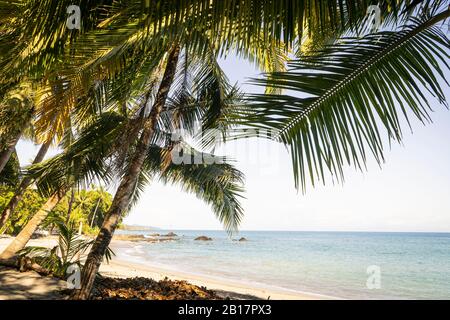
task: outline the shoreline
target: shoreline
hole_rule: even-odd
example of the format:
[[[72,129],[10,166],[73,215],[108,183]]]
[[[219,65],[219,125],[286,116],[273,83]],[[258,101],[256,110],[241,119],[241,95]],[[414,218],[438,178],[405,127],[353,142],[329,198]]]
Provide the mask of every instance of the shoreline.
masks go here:
[[[200,274],[193,274],[181,271],[176,271],[138,262],[127,260],[117,256],[113,256],[109,264],[103,263],[100,268],[100,274],[114,278],[127,278],[140,277],[151,278],[158,281],[167,277],[172,280],[183,280],[198,286],[202,286],[215,291],[222,297],[227,297],[231,299],[251,299],[292,300],[311,300],[340,299],[319,294],[298,292],[287,289],[266,287],[262,285],[247,283],[226,279],[220,279]],[[44,238],[30,240],[29,245],[51,247],[55,245],[57,240],[54,236]],[[122,240],[113,240],[112,246],[117,245],[116,250],[121,248],[130,244],[130,242]],[[0,240],[0,250],[3,250],[13,238],[3,236]],[[3,296],[0,294],[4,298],[8,296],[3,291]],[[16,284],[20,288],[20,282]],[[44,283],[45,277],[42,278]]]
[[[195,274],[176,270],[166,269],[162,267],[144,263],[127,260],[116,256],[108,264],[104,263],[101,265],[100,272],[105,275],[111,277],[125,278],[130,277],[139,277],[139,276],[152,278],[156,280],[161,280],[166,277],[172,280],[185,280],[195,285],[207,287],[207,288],[218,292],[223,296],[238,299],[250,299],[293,300],[320,300],[341,299],[339,298],[313,293],[296,291],[282,288],[275,288],[268,286],[255,284],[234,280],[214,277],[202,274]],[[113,240],[112,244],[127,244],[127,241],[117,240]]]

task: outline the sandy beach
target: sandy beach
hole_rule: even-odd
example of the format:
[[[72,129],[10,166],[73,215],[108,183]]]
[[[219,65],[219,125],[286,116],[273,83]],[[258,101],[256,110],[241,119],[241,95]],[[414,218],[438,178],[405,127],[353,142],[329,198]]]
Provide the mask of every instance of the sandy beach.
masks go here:
[[[172,280],[185,280],[195,285],[208,287],[207,288],[218,292],[221,296],[228,297],[232,299],[260,299],[283,300],[309,300],[326,299],[330,297],[308,293],[298,293],[293,291],[255,286],[250,284],[237,282],[221,279],[211,278],[207,276],[162,269],[154,266],[122,260],[114,256],[109,264],[103,263],[100,269],[100,273],[105,276],[121,278],[138,277],[143,277],[152,278],[156,280],[161,280],[166,277]],[[58,288],[64,289],[65,284],[64,282],[42,277],[33,272],[18,273],[0,269],[0,299],[41,298],[58,298],[52,293]],[[41,246],[50,247],[55,245],[57,240],[54,236],[45,238],[37,239],[29,241],[29,246]],[[0,239],[0,250],[4,249],[13,238],[4,237]],[[126,244],[126,241],[114,240],[111,246]]]

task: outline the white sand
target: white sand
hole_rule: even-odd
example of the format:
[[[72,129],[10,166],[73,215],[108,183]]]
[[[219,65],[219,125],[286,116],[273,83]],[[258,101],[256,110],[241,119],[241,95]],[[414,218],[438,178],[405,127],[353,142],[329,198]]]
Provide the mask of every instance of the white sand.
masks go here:
[[[101,274],[106,276],[123,278],[132,277],[146,277],[160,280],[166,277],[175,280],[185,280],[193,284],[200,286],[204,286],[215,291],[224,296],[228,296],[233,299],[250,299],[255,298],[276,300],[280,299],[309,300],[326,299],[330,297],[308,293],[300,293],[288,290],[259,287],[255,285],[214,278],[202,275],[195,275],[178,271],[166,270],[157,267],[121,260],[117,257],[113,257],[109,264],[103,263],[100,269]],[[20,273],[9,270],[0,269],[0,299],[37,298],[51,298],[54,291],[58,288],[63,288],[65,283],[49,278],[41,277],[37,274],[33,272]],[[43,239],[31,240],[28,245],[50,247],[56,245],[57,238],[48,237]],[[12,238],[0,238],[0,249],[1,251],[8,245]],[[119,244],[118,240],[114,240],[113,243]]]

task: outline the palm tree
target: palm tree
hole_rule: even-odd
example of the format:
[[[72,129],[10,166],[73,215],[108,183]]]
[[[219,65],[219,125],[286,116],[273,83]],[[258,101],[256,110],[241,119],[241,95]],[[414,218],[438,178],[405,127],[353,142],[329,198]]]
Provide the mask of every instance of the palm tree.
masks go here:
[[[14,151],[4,169],[0,174],[0,186],[12,187],[16,187],[19,183],[20,179],[20,165],[16,151]]]
[[[138,182],[139,174],[145,161],[146,152],[150,145],[154,130],[157,122],[165,104],[174,79],[180,51],[179,45],[174,45],[168,55],[165,70],[153,105],[148,116],[143,125],[143,129],[138,141],[136,148],[126,173],[122,179],[117,190],[110,209],[106,215],[98,236],[94,242],[83,269],[82,287],[75,297],[82,298],[87,298],[90,293],[93,284],[104,255],[114,232],[122,216],[127,210],[130,204],[133,191]],[[143,105],[149,104],[149,95]]]
[[[250,56],[255,49],[270,44],[272,35],[267,37],[269,26],[274,24],[266,24],[269,19],[262,21],[258,18],[252,17],[256,23],[250,27],[250,17],[245,14],[237,19],[233,14],[224,18],[237,23],[232,27],[237,33],[230,37],[224,38],[221,32],[215,32],[216,25],[208,26],[207,31],[201,20],[202,14],[218,12],[224,12],[216,8],[223,8],[221,4],[215,2],[203,12],[199,12],[200,19],[185,18],[184,14],[191,11],[191,7],[186,11],[182,11],[183,20],[176,26],[164,23],[162,27],[150,24],[153,28],[150,32],[153,39],[159,39],[159,34],[162,30],[167,39],[171,39],[171,43],[182,45],[193,41],[194,45],[186,46],[200,56],[204,51],[205,43],[212,43],[216,52],[225,51],[231,47],[245,56]],[[131,191],[138,178],[138,172],[143,164],[143,151],[148,148],[154,125],[160,115],[158,108],[162,108],[166,99],[166,92],[159,91],[149,116],[143,125],[141,137],[132,161],[125,176],[122,180],[113,202],[111,209],[105,218],[104,223],[89,255],[83,271],[82,288],[74,297],[83,299],[88,297],[97,272],[102,260],[102,256],[111,239],[118,222],[128,206],[131,198]],[[160,90],[169,91],[174,74],[180,48],[171,47],[165,73],[160,85]],[[288,36],[303,30],[303,26],[283,30],[285,42],[291,43],[293,39]],[[279,45],[282,32],[276,33],[273,37]],[[224,16],[217,16],[217,20],[212,19],[213,23],[223,23]],[[168,22],[172,16],[170,12],[161,14]],[[256,12],[243,5],[239,5],[239,10],[244,7],[254,14]],[[260,9],[269,10],[263,3],[259,3]],[[238,30],[242,25],[243,16],[247,25],[243,26],[243,30]],[[286,18],[285,14],[281,14],[281,19]],[[259,27],[258,20],[264,27]],[[159,99],[162,105],[157,104]]]
[[[39,226],[56,206],[64,197],[69,190],[77,183],[82,182],[89,177],[95,176],[99,179],[105,178],[106,172],[106,166],[103,162],[105,156],[101,149],[103,148],[102,139],[97,139],[97,145],[93,144],[87,146],[82,144],[86,141],[81,138],[77,143],[73,143],[65,148],[64,152],[46,161],[31,165],[28,169],[29,172],[24,177],[33,180],[41,194],[48,197],[46,203],[38,210],[14,239],[0,255],[0,260],[9,260],[14,259],[18,252],[23,249]],[[84,131],[80,132],[80,136],[88,135],[90,131],[89,125]],[[63,168],[60,163],[67,163]],[[91,125],[95,128],[96,124]],[[108,138],[107,135],[102,138]],[[98,138],[98,134],[94,137]]]
[[[21,181],[13,196],[10,200],[7,205],[3,210],[0,217],[0,231],[6,223],[10,216],[14,211],[17,206],[21,200],[25,191],[30,185],[33,180],[29,177],[24,177]],[[41,162],[44,158],[50,146],[51,142],[44,142],[41,146],[32,164],[37,164]]]
[[[30,97],[30,89],[25,85],[23,88],[16,88],[10,91],[8,95],[4,99],[0,99],[0,173],[4,169],[15,149],[16,145],[23,133],[27,128],[27,123],[30,122],[34,107],[32,99]]]
[[[236,227],[242,214],[242,209],[239,204],[238,200],[242,182],[242,174],[231,166],[225,163],[224,159],[220,159],[220,163],[210,165],[178,166],[171,164],[167,165],[167,155],[175,147],[163,132],[158,132],[156,136],[165,138],[152,138],[152,146],[144,155],[143,171],[139,173],[139,178],[132,192],[132,200],[137,198],[138,192],[150,177],[159,176],[164,182],[181,183],[186,191],[195,193],[200,198],[211,204],[218,217],[230,228]],[[35,179],[39,190],[45,194],[59,194],[53,190],[62,190],[67,183],[67,172],[73,172],[72,166],[78,167],[80,175],[77,179],[87,181],[94,177],[107,182],[112,178],[108,175],[113,171],[110,165],[111,161],[106,158],[114,152],[117,141],[129,127],[126,118],[116,114],[107,113],[100,116],[86,129],[74,143],[61,154],[40,164],[35,165],[29,168],[29,172]],[[2,255],[1,259],[10,259],[23,249],[31,234],[52,208],[46,210],[40,210],[32,219]],[[50,197],[48,204],[53,201],[57,201],[59,195]]]
[[[64,197],[68,191],[78,183],[84,181],[88,175],[100,179],[104,178],[106,165],[102,162],[105,156],[101,143],[108,138],[108,134],[103,136],[103,140],[96,135],[97,144],[83,145],[84,141],[82,137],[90,132],[92,126],[94,129],[97,124],[87,125],[79,134],[81,137],[77,144],[73,142],[68,144],[67,137],[62,142],[64,152],[46,161],[34,164],[29,167],[27,173],[24,178],[34,182],[43,196],[47,196],[48,200],[32,217],[21,231],[0,255],[0,260],[9,260],[14,258],[20,250],[22,250],[30,239],[32,235],[49,214]],[[67,164],[64,166],[65,172],[58,167],[63,162]],[[101,149],[95,149],[99,144]]]
[[[156,69],[165,69],[163,79],[154,78],[156,86],[155,99],[151,99],[151,90],[137,101],[144,111],[131,135],[130,141],[139,141],[130,148],[126,148],[122,154],[130,158],[111,208],[90,254],[83,273],[83,285],[77,297],[87,298],[106,247],[120,218],[129,206],[135,186],[139,179],[138,173],[145,163],[144,153],[148,150],[158,122],[165,118],[162,110],[169,105],[167,98],[168,92],[172,87],[180,51],[190,52],[195,56],[207,57],[211,52],[214,57],[234,50],[239,55],[255,60],[267,70],[283,67],[282,52],[291,48],[304,35],[305,25],[310,36],[314,33],[313,27],[319,26],[318,31],[330,27],[333,35],[338,35],[348,27],[354,27],[364,14],[370,1],[262,1],[256,0],[234,1],[210,1],[206,6],[204,1],[186,1],[181,4],[169,1],[161,2],[159,6],[145,7],[142,15],[142,1],[115,2],[109,8],[106,19],[99,19],[96,12],[106,1],[99,5],[85,4],[89,16],[83,21],[89,26],[83,34],[58,32],[65,20],[54,12],[64,10],[69,1],[59,1],[56,5],[50,0],[40,2],[31,2],[27,9],[34,14],[27,16],[24,36],[31,40],[26,44],[43,43],[41,49],[29,55],[17,54],[5,63],[8,67],[3,79],[16,79],[22,69],[28,70],[46,60],[51,62],[46,73],[59,81],[64,89],[55,94],[47,95],[49,89],[42,91],[41,105],[46,106],[40,117],[42,123],[62,123],[66,116],[74,111],[81,119],[92,106],[93,97],[104,91],[114,92],[110,95],[99,94],[103,98],[126,102],[132,93],[130,86],[115,83],[111,81],[125,70],[139,70],[125,75],[129,79],[140,73],[142,82],[149,86],[148,76],[157,74]],[[283,101],[277,104],[278,109],[269,106],[277,103],[275,94],[267,97],[257,97],[263,104],[255,107],[256,114],[245,111],[244,120],[239,120],[234,123],[261,125],[269,128],[276,127],[287,118],[300,118],[298,105],[284,107]],[[318,142],[317,137],[329,137],[329,133],[324,131],[306,138],[310,161],[318,161],[317,172],[325,165],[340,171],[338,163],[342,161],[335,149],[339,149],[341,136],[336,134],[326,142],[323,153],[320,146],[311,149],[312,141]],[[208,124],[229,126],[230,118],[219,105],[199,117]],[[279,83],[276,73],[271,73],[265,84],[270,88],[288,87]],[[396,1],[381,1],[381,5],[396,14],[399,8]],[[302,146],[293,158],[300,167],[305,166],[297,154],[305,155]],[[302,140],[287,137],[285,142],[297,148]],[[63,68],[57,62],[67,63],[74,54],[81,58]],[[324,120],[332,127],[334,118],[329,116]],[[313,160],[312,151],[324,159]],[[60,126],[55,125],[52,134],[60,132]],[[19,46],[15,50],[22,52],[29,49]],[[169,119],[174,120],[175,113],[170,113]],[[223,97],[219,88],[216,97]],[[42,28],[34,28],[37,23],[42,24]],[[70,42],[70,46],[64,51],[64,45]],[[364,135],[358,125],[356,131]],[[184,95],[179,95],[180,101],[184,101]],[[289,74],[284,73],[284,78],[290,78]],[[207,96],[213,102],[215,96]],[[316,95],[319,91],[309,90]],[[148,111],[150,101],[153,107]],[[408,5],[414,1],[404,1]],[[49,107],[59,105],[58,109]]]
[[[21,231],[0,255],[0,260],[8,261],[14,258],[19,251],[23,249],[33,234],[55,206],[57,205],[64,195],[64,194],[56,192],[52,195],[36,214],[32,217]]]

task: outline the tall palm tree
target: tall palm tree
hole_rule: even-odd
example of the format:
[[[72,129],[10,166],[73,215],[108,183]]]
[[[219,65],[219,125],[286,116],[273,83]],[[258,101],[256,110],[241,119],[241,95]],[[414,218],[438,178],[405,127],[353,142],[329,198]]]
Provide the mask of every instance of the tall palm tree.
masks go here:
[[[27,176],[22,179],[13,196],[9,201],[7,205],[3,210],[0,217],[0,231],[8,220],[10,216],[14,211],[21,200],[26,190],[32,182],[32,178]],[[41,162],[44,158],[50,146],[51,142],[44,142],[41,146],[32,164],[37,164]]]
[[[7,187],[12,188],[16,187],[19,183],[20,179],[20,165],[16,150],[14,151],[4,169],[0,174],[0,186],[3,186]]]
[[[49,198],[42,207],[38,210],[14,239],[0,255],[0,260],[9,260],[14,258],[20,250],[22,250],[30,239],[32,235],[66,194],[76,183],[81,182],[88,177],[94,176],[100,179],[104,178],[106,174],[104,160],[104,155],[101,151],[102,146],[95,148],[105,140],[98,139],[97,145],[92,144],[87,146],[82,144],[86,141],[81,138],[77,143],[73,143],[64,150],[64,152],[46,161],[31,165],[28,169],[29,172],[24,177],[33,180],[41,194]],[[86,132],[89,132],[90,128],[86,127]],[[82,136],[88,133],[80,132]],[[60,163],[65,163],[64,168]]]
[[[0,99],[0,173],[2,172],[14,151],[16,146],[22,135],[26,130],[31,119],[34,108],[33,102],[30,96],[30,88],[25,84],[23,87],[12,90],[2,99]]]
[[[107,244],[111,238],[118,221],[129,205],[139,172],[145,162],[143,154],[149,148],[151,139],[155,132],[155,126],[163,117],[161,112],[166,106],[168,92],[172,85],[180,51],[185,50],[200,56],[212,51],[215,57],[233,51],[244,57],[257,60],[260,65],[271,67],[283,65],[279,63],[266,63],[281,56],[279,48],[288,49],[304,35],[305,26],[309,27],[308,34],[314,33],[313,27],[319,26],[318,30],[329,28],[337,35],[348,27],[353,28],[364,14],[370,1],[319,1],[268,1],[256,0],[234,1],[221,0],[208,2],[192,0],[181,3],[174,1],[160,2],[158,6],[142,7],[142,1],[116,1],[108,8],[106,18],[99,18],[96,13],[107,1],[94,5],[89,2],[83,3],[83,8],[90,14],[83,22],[88,26],[84,33],[62,33],[58,31],[65,22],[61,15],[54,13],[65,9],[69,1],[28,1],[25,31],[21,36],[30,39],[25,46],[17,46],[17,52],[27,52],[37,43],[42,43],[39,49],[28,55],[18,54],[4,63],[8,67],[3,76],[6,83],[24,73],[17,70],[29,70],[47,60],[56,72],[52,76],[62,84],[59,94],[46,95],[46,90],[42,90],[41,106],[46,106],[40,115],[43,123],[63,123],[64,118],[74,110],[81,118],[92,105],[93,91],[109,90],[105,85],[124,69],[135,66],[142,71],[146,66],[150,72],[145,77],[155,73],[156,66],[165,70],[163,78],[157,80],[156,99],[151,99],[151,91],[138,101],[145,111],[134,131],[132,141],[138,141],[136,145],[124,152],[131,159],[122,179],[111,209],[89,256],[83,274],[82,288],[77,296],[81,298],[87,298]],[[236,123],[264,122],[263,126],[273,127],[287,117],[294,115],[297,110],[280,106],[279,110],[267,108],[263,105],[257,118],[253,113]],[[326,160],[319,160],[331,168],[337,167],[331,159],[335,154],[335,146],[339,145],[334,139],[328,145],[328,153],[316,153]],[[116,102],[119,95],[125,102],[130,95],[129,86],[114,89]],[[399,8],[396,1],[381,1],[381,6],[396,14]],[[203,119],[224,117],[223,110],[219,107],[202,116]],[[266,84],[269,89],[284,86],[277,84],[276,73],[270,75]],[[68,62],[73,55],[81,58],[63,68],[58,66],[58,61]],[[136,56],[153,58],[145,63],[138,64]],[[55,134],[61,131],[56,124],[51,131]],[[35,28],[36,23],[42,23],[42,28]],[[328,123],[332,123],[333,117],[327,117]],[[328,132],[321,132],[322,136],[328,137]],[[417,1],[404,1],[408,5]],[[71,43],[64,51],[64,45]],[[298,139],[290,145],[297,145]],[[152,109],[147,108],[152,101]],[[58,109],[49,107],[59,105]],[[221,124],[228,125],[223,119]],[[219,88],[217,96],[221,97]],[[173,113],[169,118],[175,119]],[[45,70],[48,75],[53,73]]]
[[[7,261],[11,259],[21,250],[22,250],[31,238],[31,237],[38,227],[45,219],[51,211],[57,205],[64,195],[61,193],[54,193],[41,208],[27,223],[25,226],[9,245],[5,249],[0,255],[0,260],[5,260]]]
[[[87,298],[89,295],[104,255],[110,243],[113,234],[122,216],[127,210],[131,202],[133,192],[138,182],[139,174],[142,169],[147,151],[150,145],[157,122],[166,102],[172,84],[174,80],[180,52],[180,46],[175,44],[168,54],[165,71],[153,104],[150,110],[148,117],[144,121],[142,133],[141,133],[134,153],[126,173],[123,177],[117,190],[110,209],[106,215],[98,236],[94,242],[83,269],[82,286],[76,297],[79,298]],[[146,105],[150,102],[149,95],[143,104]]]
[[[161,25],[149,24],[153,28],[150,33],[153,39],[159,39],[159,34],[163,30],[167,40],[172,38],[171,43],[182,45],[193,41],[193,45],[187,46],[199,56],[205,46],[205,38],[212,44],[215,52],[228,51],[231,47],[239,53],[245,56],[251,56],[251,52],[261,46],[267,46],[273,38],[279,45],[283,31],[284,33],[283,39],[289,44],[294,40],[288,36],[303,30],[303,26],[298,27],[298,23],[293,29],[286,28],[281,32],[273,34],[267,30],[274,24],[273,17],[266,20],[255,17],[254,13],[261,14],[261,10],[270,10],[264,3],[260,2],[253,7],[240,4],[238,11],[244,8],[251,13],[251,17],[245,13],[240,17],[234,16],[234,11],[228,11],[220,4],[215,2],[198,14],[199,19],[187,17],[183,15],[191,12],[192,6],[185,11],[181,10],[183,19],[175,26],[168,22]],[[88,298],[97,272],[101,263],[103,255],[120,218],[123,214],[130,201],[132,187],[137,180],[139,171],[143,164],[143,158],[142,151],[149,147],[150,137],[155,129],[150,126],[154,126],[160,115],[159,109],[165,104],[166,92],[158,91],[156,101],[161,100],[161,107],[158,103],[152,107],[149,117],[144,123],[141,138],[128,171],[122,180],[113,202],[111,209],[106,216],[103,225],[90,253],[83,270],[82,281],[82,288],[73,297],[83,299]],[[178,59],[177,55],[180,49],[175,47],[170,50],[165,73],[160,85],[160,90],[169,91]],[[220,31],[216,33],[218,26],[213,23],[223,24],[224,20],[236,22],[236,26],[227,27],[236,32],[233,36],[225,37]],[[208,19],[217,12],[226,12],[231,15],[224,16],[219,14],[213,19],[212,25],[205,26],[200,19],[208,12]],[[170,12],[164,12],[161,16],[169,22],[172,16]],[[287,10],[283,12],[285,8],[281,8],[281,20],[286,17]],[[260,39],[261,33],[263,40],[255,46],[256,38]],[[304,13],[304,7],[296,12]],[[250,1],[246,4],[256,4]],[[296,6],[294,5],[288,9],[292,9]],[[159,11],[154,15],[158,17]],[[267,17],[263,12],[262,17]],[[190,27],[184,29],[185,25]],[[256,6],[257,10],[253,10]]]
[[[110,195],[105,189],[103,186],[99,186],[95,191],[98,198],[94,208],[94,211],[91,212],[93,216],[89,217],[90,221],[89,226],[92,228],[94,225],[94,221],[96,226],[98,225],[98,220],[102,221],[103,215],[99,216],[97,214],[100,207],[100,204],[105,204],[109,202],[110,200]]]

